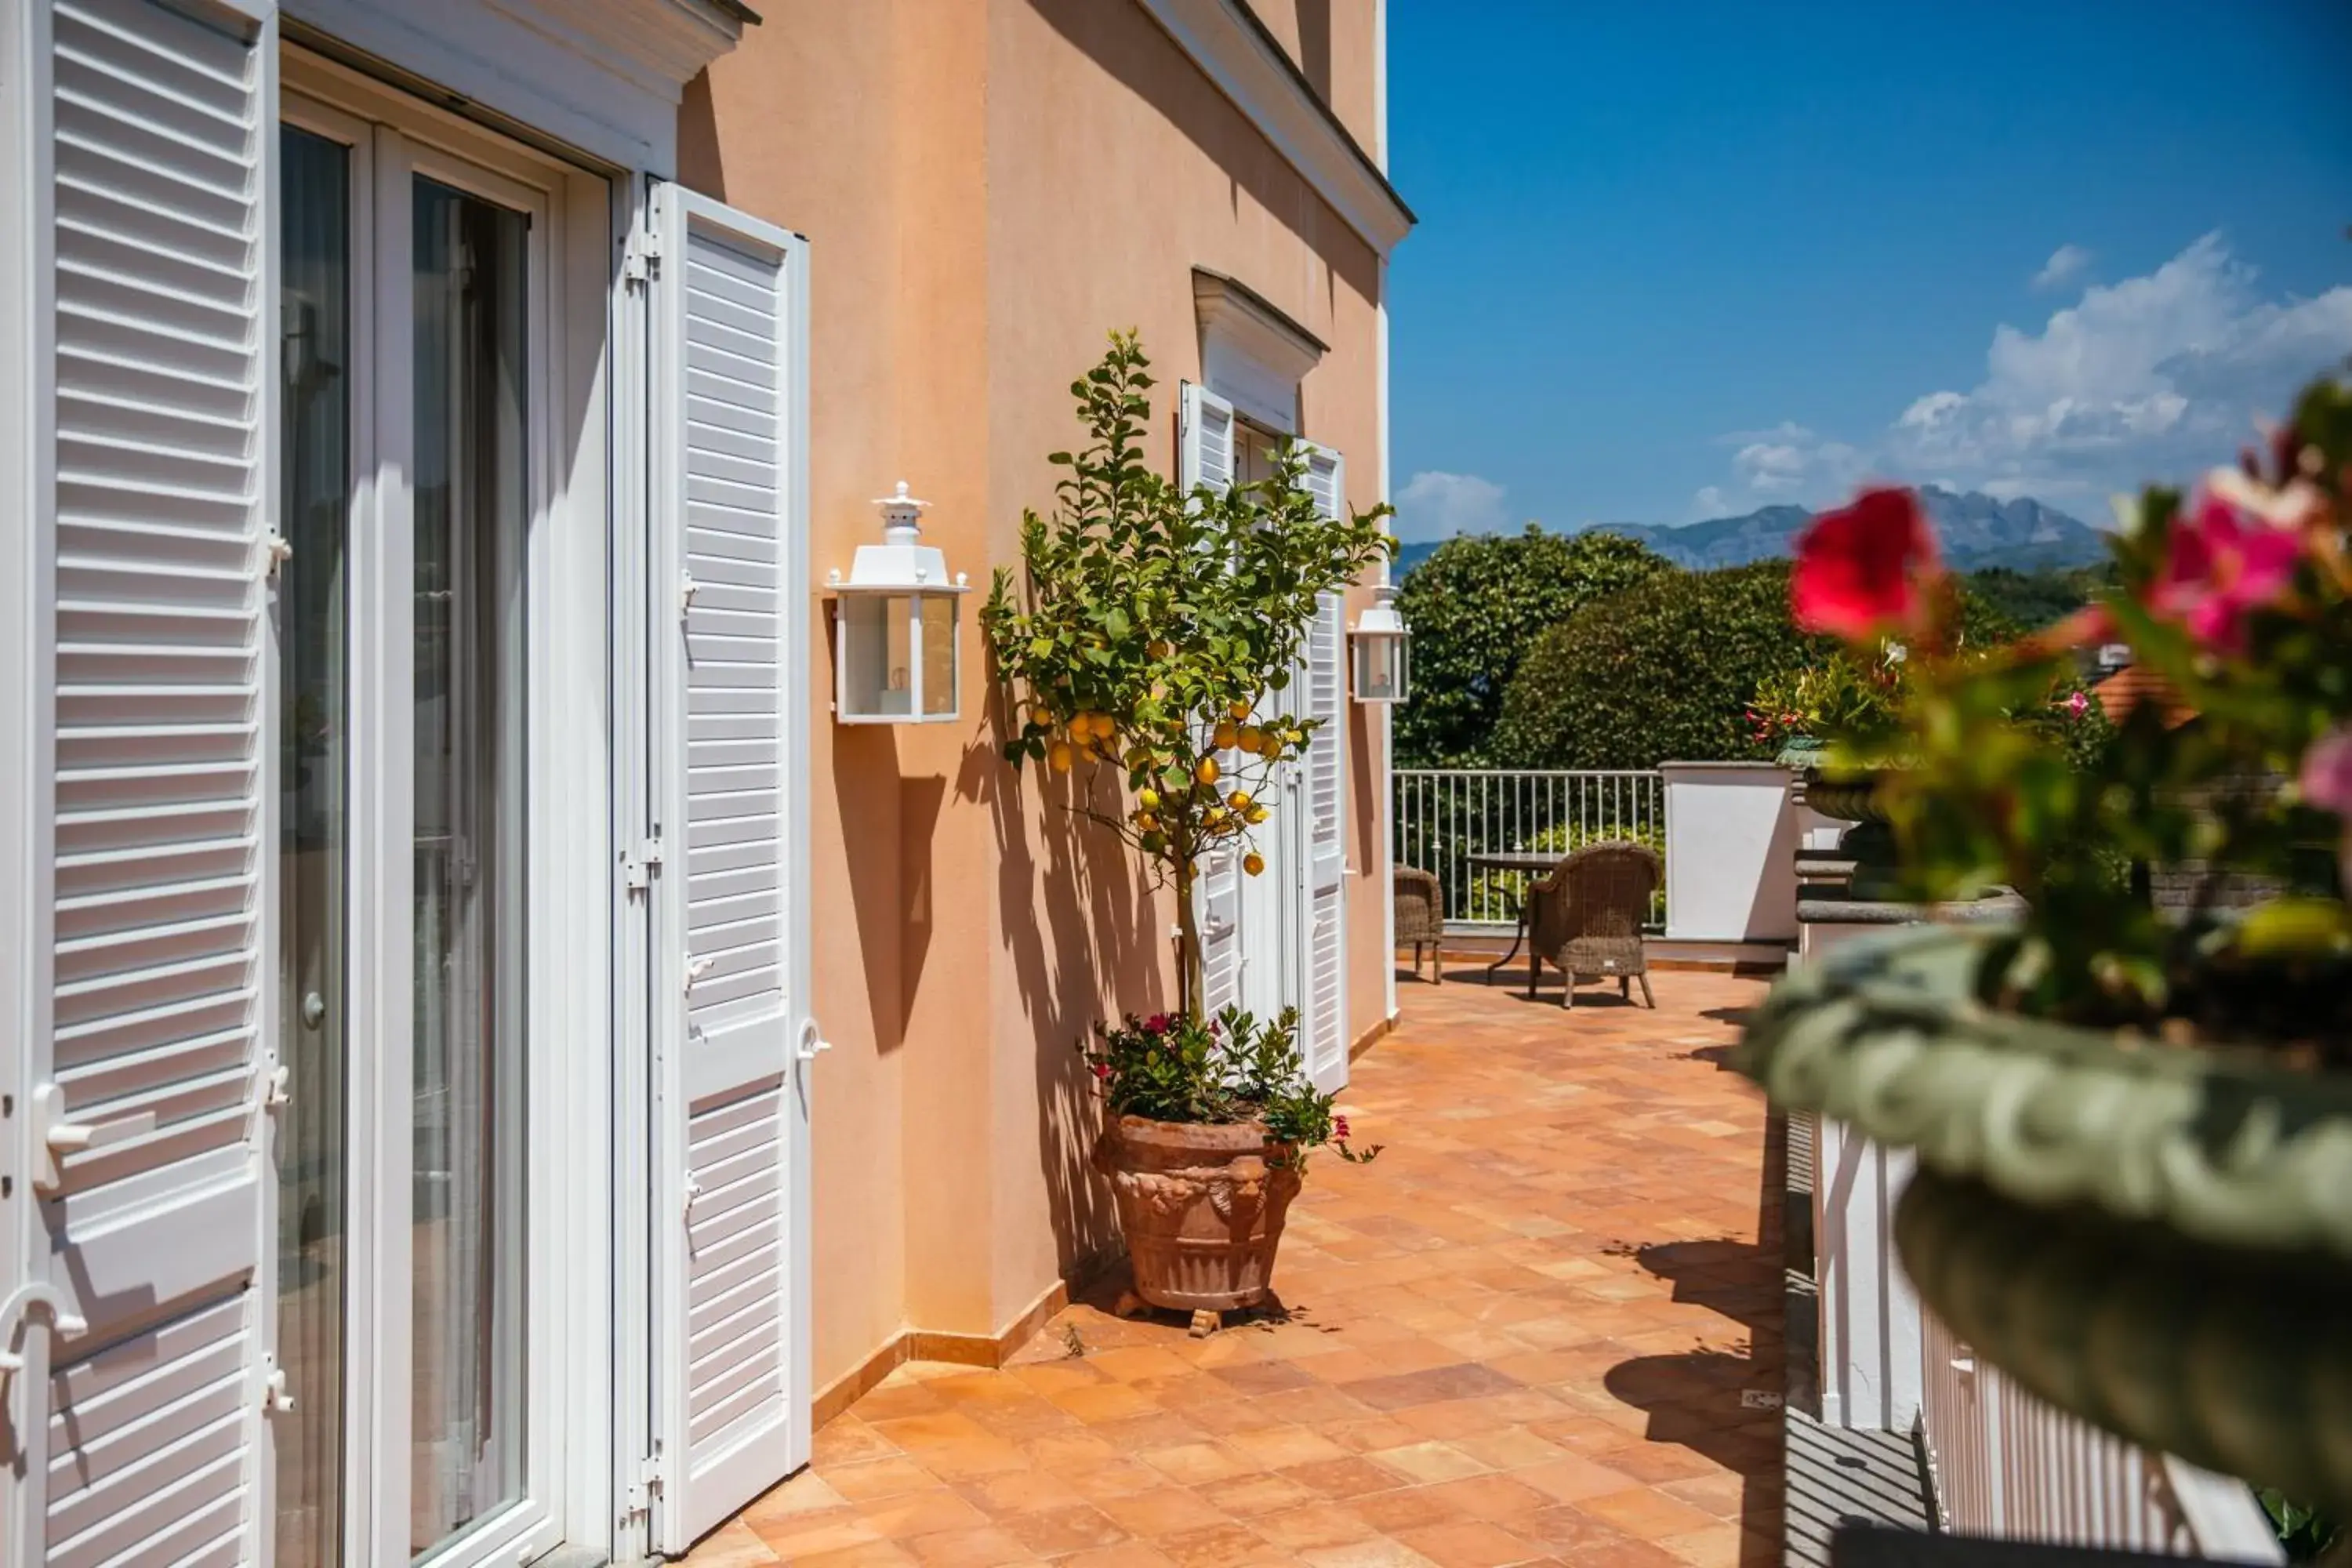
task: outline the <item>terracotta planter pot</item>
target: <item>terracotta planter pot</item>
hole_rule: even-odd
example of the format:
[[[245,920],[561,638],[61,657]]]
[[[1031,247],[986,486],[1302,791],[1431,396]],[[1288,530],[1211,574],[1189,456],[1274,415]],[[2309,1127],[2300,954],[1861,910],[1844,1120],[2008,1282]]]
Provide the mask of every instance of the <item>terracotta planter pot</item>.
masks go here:
[[[1164,1122],[1123,1116],[1106,1128],[1093,1152],[1096,1166],[1109,1176],[1133,1268],[1135,1293],[1151,1305],[1172,1310],[1222,1311],[1253,1305],[1265,1297],[1289,1204],[1302,1184],[1296,1169],[1271,1162],[1291,1156],[1287,1146],[1266,1144],[1263,1127],[1255,1123],[1217,1125]]]

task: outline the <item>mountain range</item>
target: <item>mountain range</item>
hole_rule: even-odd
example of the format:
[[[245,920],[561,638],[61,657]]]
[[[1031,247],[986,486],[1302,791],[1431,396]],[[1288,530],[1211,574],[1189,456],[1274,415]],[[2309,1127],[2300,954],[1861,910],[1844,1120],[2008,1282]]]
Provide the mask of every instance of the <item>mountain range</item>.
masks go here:
[[[1948,563],[1962,572],[2000,565],[2024,570],[2091,564],[2105,559],[2107,552],[2103,532],[2028,497],[2003,501],[1980,492],[1957,493],[1929,485],[1916,491],[1936,526]],[[1796,537],[1816,514],[1800,506],[1775,504],[1741,515],[1681,525],[1601,523],[1591,528],[1635,538],[1676,564],[1690,569],[1719,568],[1792,555]],[[1400,574],[1428,556],[1441,542],[1412,542],[1402,546],[1395,567]]]

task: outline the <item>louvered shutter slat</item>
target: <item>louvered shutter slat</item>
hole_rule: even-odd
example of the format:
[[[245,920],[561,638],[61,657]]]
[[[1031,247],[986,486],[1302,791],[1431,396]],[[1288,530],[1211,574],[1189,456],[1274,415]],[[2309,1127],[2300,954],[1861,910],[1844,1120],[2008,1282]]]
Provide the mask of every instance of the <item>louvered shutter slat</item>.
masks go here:
[[[656,1530],[662,1544],[680,1550],[804,1458],[807,1391],[793,1381],[800,1241],[794,1235],[794,1160],[805,1161],[804,1097],[793,1079],[796,1023],[807,1003],[796,991],[794,813],[806,810],[794,786],[791,639],[804,636],[791,510],[797,241],[719,205],[667,185],[657,195],[662,261],[655,280],[656,472],[666,491],[656,521],[691,589],[681,607],[668,700],[679,706],[672,787],[684,841],[666,881],[666,936],[677,958],[675,1120],[667,1131],[682,1217],[663,1279],[666,1450],[679,1456]]]
[[[149,0],[57,0],[49,14],[54,216],[47,237],[54,288],[54,636],[47,1025],[35,1064],[73,1121],[100,1130],[92,1146],[63,1158],[61,1185],[42,1198],[63,1288],[89,1331],[53,1342],[38,1489],[44,1558],[49,1563],[257,1561],[259,1186],[253,1105],[264,1039],[268,602],[260,567],[271,455],[269,311],[273,237],[267,203],[274,124],[268,38],[236,36]]]
[[[1307,635],[1305,717],[1319,721],[1304,762],[1307,852],[1305,879],[1305,963],[1301,1049],[1312,1079],[1328,1091],[1346,1082],[1348,1067],[1344,916],[1344,866],[1346,722],[1344,593],[1324,593]],[[1337,519],[1345,510],[1344,468],[1339,454],[1318,447],[1309,453],[1307,484],[1324,515]]]
[[[1194,917],[1202,953],[1202,1008],[1210,1016],[1242,1003],[1241,873],[1238,855],[1229,844],[1210,849],[1201,859],[1194,889]],[[1181,389],[1179,481],[1187,490],[1203,483],[1222,491],[1234,484],[1236,424],[1233,405],[1198,385],[1187,383]]]

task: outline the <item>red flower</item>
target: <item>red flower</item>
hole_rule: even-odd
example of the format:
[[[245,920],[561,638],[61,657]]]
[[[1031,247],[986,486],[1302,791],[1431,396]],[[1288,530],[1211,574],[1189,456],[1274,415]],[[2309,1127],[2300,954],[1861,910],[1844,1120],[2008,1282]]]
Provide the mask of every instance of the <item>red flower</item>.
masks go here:
[[[1112,1075],[1112,1069],[1107,1063],[1097,1062],[1092,1065],[1092,1070],[1096,1078],[1099,1080],[1107,1081]]]
[[[2173,522],[2165,570],[2151,593],[2150,608],[2181,624],[2201,645],[2228,651],[2242,650],[2247,617],[2277,600],[2291,584],[2304,552],[2304,539],[2297,530],[2280,526],[2208,490],[2191,517]]]
[[[1343,1142],[1350,1136],[1349,1121],[1345,1115],[1334,1116],[1333,1126],[1335,1138]]]
[[[1143,1027],[1146,1032],[1153,1034],[1165,1034],[1171,1029],[1173,1021],[1171,1016],[1164,1012],[1152,1016],[1144,1021]]]
[[[1925,587],[1940,571],[1934,532],[1910,491],[1879,488],[1864,492],[1849,509],[1819,515],[1799,539],[1790,590],[1794,618],[1805,630],[1833,635],[1851,642],[1864,642],[1893,630],[1917,633],[1929,607]]]

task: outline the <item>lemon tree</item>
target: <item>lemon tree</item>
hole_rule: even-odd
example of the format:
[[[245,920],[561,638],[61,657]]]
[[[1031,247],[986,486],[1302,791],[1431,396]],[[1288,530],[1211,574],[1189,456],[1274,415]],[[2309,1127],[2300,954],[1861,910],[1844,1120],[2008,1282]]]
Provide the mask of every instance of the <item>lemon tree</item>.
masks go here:
[[[1152,469],[1143,450],[1150,417],[1149,362],[1134,332],[1114,332],[1106,356],[1070,387],[1088,443],[1049,458],[1065,470],[1051,514],[1024,513],[1022,571],[1000,568],[979,619],[998,673],[1012,693],[1003,753],[1016,769],[1033,762],[1070,779],[1075,809],[1145,856],[1157,884],[1174,888],[1180,928],[1181,1009],[1197,1018],[1201,1001],[1201,954],[1192,894],[1202,856],[1223,845],[1241,847],[1245,872],[1264,869],[1249,836],[1269,815],[1259,798],[1278,766],[1310,745],[1318,722],[1287,711],[1281,698],[1321,594],[1342,586],[1393,549],[1383,525],[1389,507],[1327,518],[1305,486],[1306,453],[1284,442],[1265,479],[1220,491],[1204,485],[1187,489]]]

